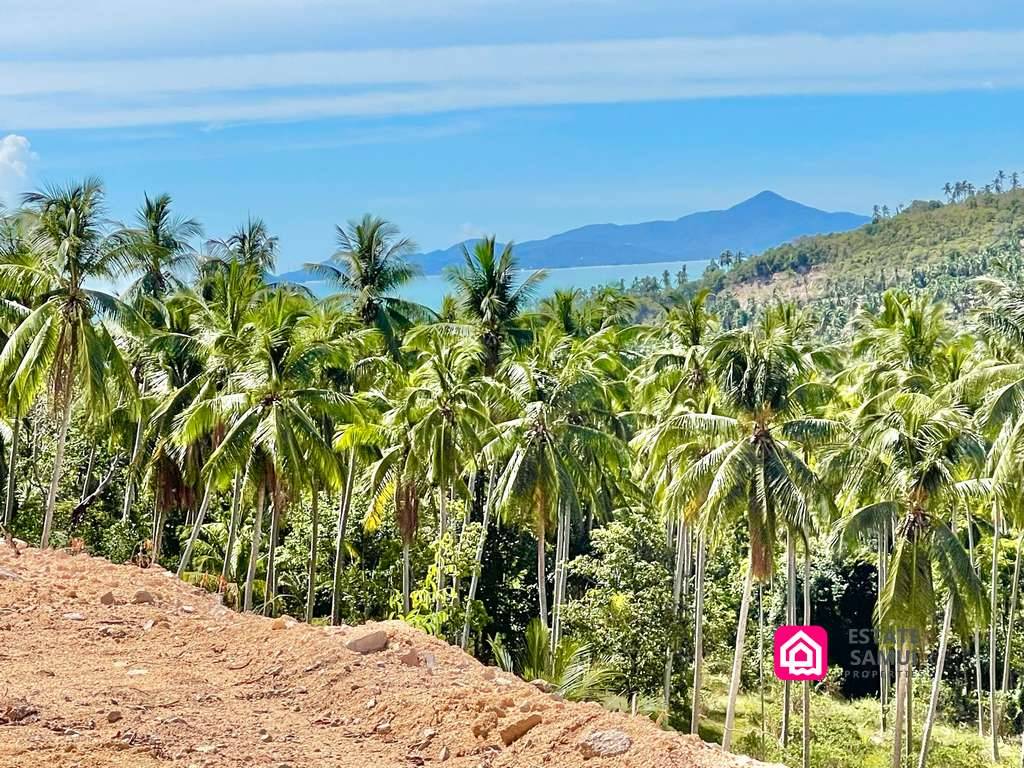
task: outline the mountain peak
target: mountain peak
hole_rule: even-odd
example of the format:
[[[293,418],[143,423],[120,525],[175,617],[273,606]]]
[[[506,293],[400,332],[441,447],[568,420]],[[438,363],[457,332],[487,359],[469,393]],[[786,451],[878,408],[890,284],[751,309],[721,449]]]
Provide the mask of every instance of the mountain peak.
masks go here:
[[[658,220],[631,224],[591,224],[554,235],[542,240],[520,242],[515,246],[520,266],[525,269],[689,261],[709,259],[728,249],[753,254],[802,236],[849,230],[867,223],[867,217],[845,212],[831,213],[788,199],[771,190],[765,190],[727,209],[692,213],[673,221]],[[426,274],[440,274],[447,265],[462,263],[462,242],[448,248],[418,255],[415,259]],[[283,276],[296,282],[302,275],[301,271]],[[472,249],[477,240],[463,241],[467,248]]]
[[[804,207],[803,205],[784,197],[773,191],[769,190],[763,190],[755,195],[732,206],[729,210],[741,210],[754,208],[777,207],[781,205]]]

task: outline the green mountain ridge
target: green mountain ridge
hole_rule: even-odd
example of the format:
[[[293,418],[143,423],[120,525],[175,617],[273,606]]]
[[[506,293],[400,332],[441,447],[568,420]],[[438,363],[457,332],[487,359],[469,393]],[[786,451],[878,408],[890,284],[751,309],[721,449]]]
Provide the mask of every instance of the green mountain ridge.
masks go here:
[[[768,250],[735,266],[726,273],[708,275],[711,287],[746,297],[772,293],[780,296],[806,300],[824,294],[832,282],[879,278],[887,274],[907,273],[975,254],[1016,236],[1024,226],[1024,188],[1000,193],[980,193],[961,202],[917,201],[894,216],[876,219],[855,230],[805,237]]]

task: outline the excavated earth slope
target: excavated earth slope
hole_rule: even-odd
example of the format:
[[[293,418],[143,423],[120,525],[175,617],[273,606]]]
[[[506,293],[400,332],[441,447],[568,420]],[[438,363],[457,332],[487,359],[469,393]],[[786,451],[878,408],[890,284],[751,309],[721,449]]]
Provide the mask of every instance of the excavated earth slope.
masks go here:
[[[596,704],[568,703],[510,675],[484,666],[459,650],[396,621],[354,628],[315,627],[289,620],[235,614],[205,592],[181,582],[166,570],[116,565],[82,554],[21,548],[0,542],[0,767],[241,766],[374,768],[381,766],[505,767],[591,766],[724,768],[755,764],[747,758],[731,756],[692,737],[662,731],[647,720],[609,713]]]

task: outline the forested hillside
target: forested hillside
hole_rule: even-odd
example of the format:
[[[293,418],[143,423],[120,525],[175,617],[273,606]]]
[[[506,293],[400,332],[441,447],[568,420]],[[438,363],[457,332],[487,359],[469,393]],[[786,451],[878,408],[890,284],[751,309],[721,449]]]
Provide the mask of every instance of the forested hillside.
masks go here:
[[[293,285],[269,284],[279,242],[258,218],[212,239],[165,195],[144,199],[134,222],[110,223],[98,180],[30,192],[0,223],[0,434],[6,495],[2,521],[9,545],[85,551],[145,568],[155,563],[220,597],[233,610],[324,625],[396,618],[569,699],[591,701],[776,762],[834,767],[1017,765],[1024,722],[1024,628],[1019,607],[1024,518],[1024,287],[1013,267],[1024,255],[1011,235],[1021,192],[899,214],[850,236],[874,243],[914,231],[944,249],[934,221],[962,221],[957,241],[998,244],[975,254],[947,252],[877,284],[872,274],[841,275],[818,302],[768,301],[746,308],[725,298],[750,261],[721,276],[717,295],[684,283],[669,309],[637,323],[637,298],[617,289],[535,296],[539,274],[518,271],[514,249],[483,239],[446,276],[453,292],[438,314],[395,297],[412,275],[411,244],[392,223],[367,215],[339,227],[337,253],[316,271],[336,292],[324,301]],[[831,636],[829,676],[819,684],[777,682],[772,675],[771,629],[796,622],[823,624]],[[968,262],[956,282],[970,301],[946,304],[930,291],[934,272]],[[94,287],[114,278],[129,285],[119,296]],[[840,294],[848,320],[822,302]]]
[[[863,281],[871,287],[887,286],[908,280],[915,271],[925,272],[938,267],[956,267],[1024,229],[1024,189],[1014,189],[999,193],[982,191],[957,202],[918,201],[894,213],[878,211],[873,221],[853,231],[803,238],[767,251],[733,266],[716,281],[716,287],[724,287],[743,297],[776,294],[798,298],[816,297],[825,294],[837,282],[852,283]]]
[[[619,286],[638,301],[638,318],[651,321],[665,309],[684,302],[700,289],[707,289],[717,313],[727,327],[742,326],[777,301],[789,301],[814,310],[822,333],[831,340],[842,337],[858,308],[877,307],[885,290],[898,287],[915,293],[926,292],[960,314],[974,307],[973,279],[992,272],[1013,276],[1024,274],[1019,245],[1024,238],[1024,190],[1015,185],[1006,191],[976,190],[966,182],[958,182],[947,203],[920,201],[892,212],[876,208],[874,221],[852,231],[802,238],[753,256],[727,250],[701,275],[681,275],[636,280],[631,286]]]

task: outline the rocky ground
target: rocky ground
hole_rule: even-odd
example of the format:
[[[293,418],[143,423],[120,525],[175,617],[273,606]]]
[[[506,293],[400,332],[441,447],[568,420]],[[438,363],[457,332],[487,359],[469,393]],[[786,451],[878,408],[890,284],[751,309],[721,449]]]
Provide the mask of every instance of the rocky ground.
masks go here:
[[[505,767],[600,766],[725,768],[754,764],[687,736],[662,731],[647,720],[609,713],[596,704],[573,704],[478,661],[439,640],[394,621],[359,627],[316,627],[293,621],[235,614],[204,591],[187,585],[157,566],[146,570],[64,551],[41,551],[0,542],[0,767],[239,766],[374,768],[386,766]]]

